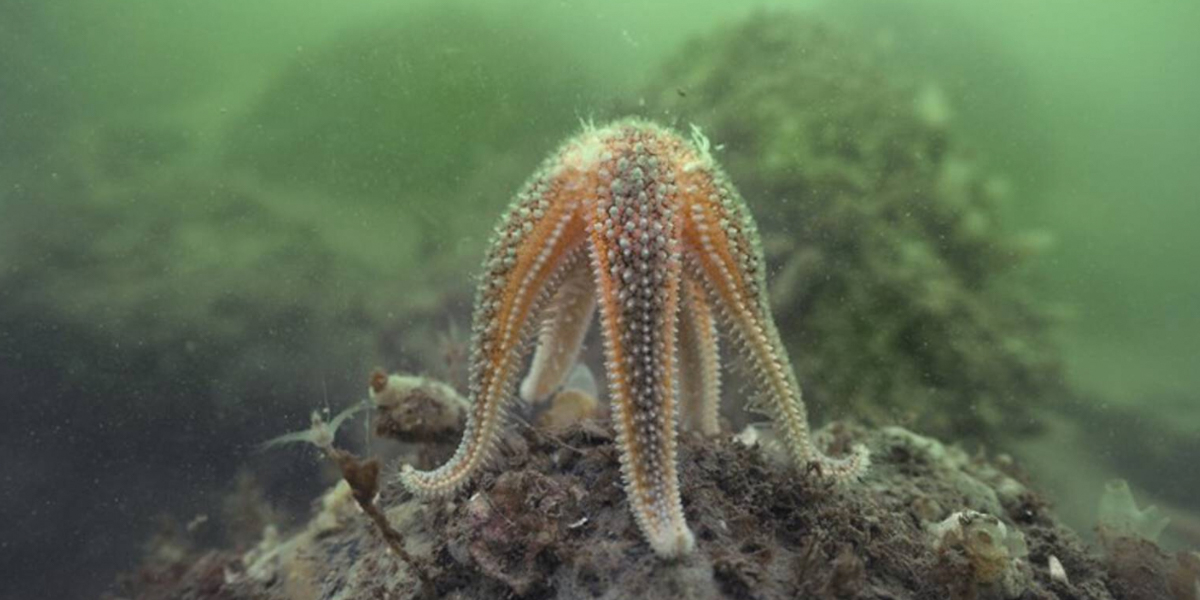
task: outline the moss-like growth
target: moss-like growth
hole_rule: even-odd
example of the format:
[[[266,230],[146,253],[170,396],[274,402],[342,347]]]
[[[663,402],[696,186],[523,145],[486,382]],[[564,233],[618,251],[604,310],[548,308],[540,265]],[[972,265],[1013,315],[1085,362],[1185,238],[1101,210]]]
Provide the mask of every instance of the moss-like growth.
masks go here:
[[[982,435],[1028,427],[1027,409],[1061,393],[1058,356],[1047,340],[1046,312],[1018,284],[1010,272],[1037,249],[1038,236],[1010,234],[998,224],[997,204],[1006,192],[1003,180],[986,177],[968,154],[957,148],[948,129],[948,104],[936,87],[908,85],[859,42],[790,14],[760,14],[745,22],[688,44],[657,74],[644,94],[651,116],[698,124],[718,146],[718,157],[738,183],[759,220],[773,275],[770,282],[782,334],[790,346],[806,392],[819,408],[878,421],[900,420],[945,435]]]

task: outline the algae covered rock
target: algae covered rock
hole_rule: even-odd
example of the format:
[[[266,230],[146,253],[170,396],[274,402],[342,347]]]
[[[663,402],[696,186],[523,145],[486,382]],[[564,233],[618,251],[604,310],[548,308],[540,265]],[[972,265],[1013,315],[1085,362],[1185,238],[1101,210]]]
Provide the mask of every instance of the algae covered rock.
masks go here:
[[[704,599],[775,598],[1113,598],[1102,563],[1050,515],[1038,495],[987,460],[965,460],[934,441],[902,430],[840,430],[839,436],[869,445],[877,461],[862,481],[831,487],[818,474],[777,465],[757,446],[748,447],[732,439],[683,438],[680,448],[685,510],[697,533],[697,553],[681,561],[660,560],[642,540],[620,488],[620,468],[613,440],[600,430],[575,427],[555,437],[531,428],[509,438],[497,454],[493,469],[478,484],[442,502],[423,503],[410,497],[395,483],[385,486],[377,502],[403,538],[413,566],[390,554],[382,537],[355,508],[344,485],[327,493],[309,523],[290,535],[269,534],[249,554],[230,548],[196,552],[128,580],[125,598],[168,598],[189,590],[194,598],[421,598],[700,598]],[[985,534],[1002,531],[1014,541],[996,561],[993,542],[978,534],[949,544],[937,525],[969,513]],[[962,500],[982,487],[1001,500],[985,513],[966,509]],[[1021,576],[1004,579],[978,564],[1015,569]],[[1049,556],[1071,576],[1069,582],[1052,578]],[[414,569],[422,570],[432,589],[421,589]]]
[[[1008,191],[1003,179],[987,176],[969,153],[959,150],[948,127],[949,103],[935,85],[915,86],[895,75],[864,44],[795,15],[765,13],[684,46],[654,77],[643,95],[650,115],[698,125],[717,145],[717,156],[740,186],[763,230],[764,246],[773,267],[769,281],[782,335],[795,350],[795,363],[806,391],[819,409],[885,422],[897,420],[951,436],[980,435],[1029,427],[1027,409],[1061,394],[1059,358],[1047,338],[1048,312],[1025,292],[1012,272],[1045,241],[1036,235],[1014,234],[1000,227],[997,207]]]

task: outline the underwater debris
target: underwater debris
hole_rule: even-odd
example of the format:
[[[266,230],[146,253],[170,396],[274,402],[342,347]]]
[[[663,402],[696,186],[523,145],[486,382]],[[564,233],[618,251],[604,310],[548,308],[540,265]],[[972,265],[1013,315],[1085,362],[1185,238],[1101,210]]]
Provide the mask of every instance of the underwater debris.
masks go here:
[[[535,408],[534,425],[540,429],[552,432],[558,432],[580,422],[598,417],[601,409],[598,398],[598,388],[594,377],[590,369],[581,363],[577,363],[561,390],[553,394],[549,402]]]
[[[758,447],[766,457],[780,464],[785,464],[788,459],[786,452],[781,445],[777,435],[770,424],[756,424],[748,424],[743,430],[733,436],[733,440],[747,447]]]
[[[1070,581],[1065,569],[1059,559],[1051,554],[1047,560],[1047,567],[1050,579],[1069,586]]]
[[[576,360],[593,313],[599,312],[622,479],[634,517],[647,542],[665,559],[690,554],[696,542],[684,516],[677,471],[677,422],[715,429],[719,390],[716,327],[722,324],[737,340],[763,394],[754,409],[770,416],[793,465],[817,464],[819,472],[836,481],[854,479],[867,467],[867,449],[856,445],[844,459],[828,458],[812,439],[798,383],[768,307],[765,265],[755,223],[744,202],[712,158],[708,140],[693,126],[691,142],[653,123],[626,119],[601,128],[589,126],[555,152],[519,193],[495,230],[478,288],[471,350],[470,405],[463,440],[451,460],[433,470],[423,471],[406,464],[400,480],[414,494],[424,498],[449,497],[464,487],[488,460],[505,425],[527,339],[541,327],[528,376],[520,388],[526,400],[537,401],[560,386]],[[687,337],[694,352],[680,352],[678,340]]]

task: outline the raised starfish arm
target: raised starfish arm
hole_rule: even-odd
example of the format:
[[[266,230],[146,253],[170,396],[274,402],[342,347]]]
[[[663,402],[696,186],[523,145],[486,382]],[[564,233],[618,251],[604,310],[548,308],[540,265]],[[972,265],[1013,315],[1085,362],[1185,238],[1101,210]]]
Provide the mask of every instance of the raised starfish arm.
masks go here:
[[[718,337],[716,327],[716,319],[702,285],[693,278],[685,274],[683,281],[683,301],[679,332],[680,409],[681,423],[684,427],[707,436],[717,435],[719,431],[720,374]]]
[[[761,406],[772,418],[794,463],[802,466],[815,461],[823,474],[840,479],[857,477],[866,467],[868,460],[865,448],[857,446],[849,457],[837,459],[826,456],[817,449],[810,438],[806,412],[799,385],[770,311],[763,268],[764,261],[755,226],[746,209],[744,202],[727,182],[724,175],[711,162],[694,167],[680,185],[690,195],[689,210],[684,217],[684,238],[694,276],[707,286],[712,304],[718,306],[724,319],[743,347],[744,353],[765,393]]]
[[[523,400],[533,403],[545,401],[563,385],[576,362],[584,339],[596,309],[595,281],[585,261],[581,260],[564,277],[561,285],[548,306],[539,334],[530,370],[519,389]]]
[[[527,185],[497,229],[484,265],[485,273],[477,297],[474,317],[470,380],[471,407],[462,440],[455,454],[447,463],[433,471],[418,471],[408,464],[402,470],[401,481],[410,491],[423,496],[441,496],[455,492],[487,461],[504,426],[527,343],[544,308],[562,281],[583,258],[585,226],[580,216],[579,202],[562,178],[542,174]]]

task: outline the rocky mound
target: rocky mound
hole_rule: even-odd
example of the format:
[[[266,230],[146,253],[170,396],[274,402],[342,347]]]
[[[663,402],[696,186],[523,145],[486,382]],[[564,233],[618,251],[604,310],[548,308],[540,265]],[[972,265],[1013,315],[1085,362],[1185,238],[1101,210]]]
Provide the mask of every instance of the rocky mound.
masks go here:
[[[680,460],[686,516],[697,534],[698,552],[681,562],[664,562],[641,540],[621,490],[616,449],[606,432],[587,425],[556,436],[529,428],[507,439],[493,469],[474,486],[446,503],[421,504],[394,485],[387,485],[376,502],[402,536],[413,565],[399,559],[355,504],[344,485],[329,491],[309,524],[289,538],[271,534],[249,552],[230,549],[151,555],[143,569],[126,583],[127,598],[220,598],[225,599],[326,598],[564,598],[970,598],[1125,598],[1192,597],[1182,582],[1192,582],[1186,556],[1172,560],[1147,541],[1129,540],[1124,552],[1102,558],[1092,553],[1051,515],[1042,499],[1022,482],[1007,462],[970,458],[961,451],[898,428],[824,431],[839,444],[863,440],[872,450],[875,464],[863,480],[835,489],[815,475],[777,464],[770,450],[743,437],[718,440],[683,439]],[[430,582],[420,585],[418,572]]]

